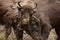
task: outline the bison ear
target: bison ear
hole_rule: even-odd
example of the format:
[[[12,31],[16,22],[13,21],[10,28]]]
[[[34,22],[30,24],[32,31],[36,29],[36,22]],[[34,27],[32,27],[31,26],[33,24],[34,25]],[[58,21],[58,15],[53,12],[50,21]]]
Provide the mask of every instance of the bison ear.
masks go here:
[[[36,11],[32,11],[31,14],[31,16],[36,13]]]
[[[34,13],[32,14],[36,13],[36,10],[38,9],[33,9],[32,13]]]

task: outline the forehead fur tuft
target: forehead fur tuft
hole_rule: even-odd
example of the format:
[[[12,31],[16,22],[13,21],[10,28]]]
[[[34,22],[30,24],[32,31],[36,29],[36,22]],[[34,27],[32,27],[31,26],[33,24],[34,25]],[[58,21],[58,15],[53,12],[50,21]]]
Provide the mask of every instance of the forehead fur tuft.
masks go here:
[[[23,8],[24,6],[27,7],[34,8],[36,6],[34,2],[30,0],[25,0],[20,3]]]

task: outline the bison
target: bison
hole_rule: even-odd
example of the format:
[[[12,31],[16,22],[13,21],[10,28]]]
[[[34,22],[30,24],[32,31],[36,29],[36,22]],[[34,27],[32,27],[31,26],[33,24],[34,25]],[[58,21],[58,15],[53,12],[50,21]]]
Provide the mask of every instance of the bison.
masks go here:
[[[0,23],[3,23],[6,27],[5,28],[6,29],[6,40],[8,40],[8,37],[10,35],[11,32],[11,28],[13,28],[17,38],[17,40],[24,40],[22,38],[23,37],[23,32],[25,30],[34,40],[40,40],[40,30],[37,30],[40,29],[40,20],[35,16],[33,14],[36,12],[34,10],[36,7],[38,5],[35,3],[31,1],[28,1],[26,2],[26,1],[25,2],[23,1],[22,2],[20,1],[17,3],[17,5],[14,5],[14,3],[12,2],[12,0],[9,0],[9,1],[8,0],[4,0],[4,1],[0,0]],[[23,3],[28,3],[24,5]],[[32,5],[30,3],[32,3]],[[29,4],[29,5],[26,5]],[[8,2],[7,2],[8,1]],[[12,3],[12,4],[11,3]]]
[[[58,36],[58,39],[56,40],[60,40],[60,31],[59,33],[60,27],[59,28],[60,24],[60,1],[58,0],[40,0],[38,3],[38,7],[37,12],[39,13],[36,14],[40,20],[41,30],[41,40],[47,40],[49,34],[51,29],[54,28],[55,28],[56,32]]]
[[[35,11],[34,9],[37,7],[37,4],[35,3],[30,2],[32,1],[29,1],[25,2],[27,1],[23,2],[25,1],[21,1],[17,3],[19,4],[18,5],[21,7],[17,9],[20,10],[20,15],[21,19],[18,25],[20,25],[17,27],[21,28],[21,29],[26,31],[28,35],[29,34],[34,40],[40,40],[40,37],[41,33],[40,35],[41,31],[37,29],[40,29],[40,21],[35,15],[34,17]],[[33,4],[31,8],[31,3]],[[19,35],[23,35],[21,37],[24,35],[22,34]],[[27,4],[24,4],[25,3]],[[29,6],[29,4],[30,4],[30,5]],[[21,32],[20,31],[20,33],[21,33]]]
[[[6,26],[5,28],[6,30],[6,35],[5,33],[6,37],[6,40],[8,40],[8,36],[10,35],[11,31],[11,27],[16,28],[15,26],[17,26],[17,25],[20,20],[18,12],[18,9],[17,8],[13,9],[13,6],[14,4],[12,0],[0,0],[0,23]]]
[[[60,20],[59,22],[60,18],[60,13],[59,15],[60,11],[60,4],[58,0],[41,0],[38,2],[38,6],[37,13],[33,14],[34,13],[30,14],[31,11],[32,13],[31,8],[31,6],[25,5],[27,6],[20,5],[20,4],[24,4],[22,3],[19,4],[19,5],[21,8],[19,9],[21,12],[21,27],[20,28],[24,30],[30,35],[31,35],[34,40],[47,40],[47,39],[52,28],[55,28],[56,32],[58,36],[58,39],[56,40],[59,40],[60,34],[59,29],[60,31],[60,26],[59,28],[60,24]],[[27,21],[25,21],[26,19]],[[25,3],[26,3],[26,2],[25,1]],[[22,6],[23,7],[21,7],[21,6]],[[28,16],[28,17],[27,18],[27,16]],[[28,19],[29,20],[27,20],[27,19]],[[24,23],[23,24],[23,22],[24,22]]]

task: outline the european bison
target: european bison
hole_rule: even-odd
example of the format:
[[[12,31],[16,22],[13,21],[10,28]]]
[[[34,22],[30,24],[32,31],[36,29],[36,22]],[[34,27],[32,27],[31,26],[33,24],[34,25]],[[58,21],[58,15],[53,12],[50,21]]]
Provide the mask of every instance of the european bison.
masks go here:
[[[0,1],[0,23],[2,23],[7,26],[5,27],[6,29],[6,40],[8,40],[8,36],[10,35],[11,31],[11,26],[13,28],[17,38],[17,40],[24,40],[22,39],[23,35],[23,30],[24,30],[35,40],[40,40],[40,30],[37,30],[41,28],[39,27],[40,25],[40,20],[36,17],[32,15],[35,13],[34,9],[36,8],[37,4],[31,1],[28,2],[24,1],[26,2],[22,1],[24,2],[18,2],[17,5],[13,5],[15,4],[11,1],[13,0],[3,0],[5,1],[1,0]],[[24,3],[28,3],[26,4],[24,6]],[[11,5],[11,3],[12,3],[12,4]],[[30,4],[31,3],[33,4]],[[28,4],[30,5],[27,5]]]
[[[41,34],[40,33],[41,31],[37,29],[40,29],[40,20],[36,16],[34,16],[35,12],[34,9],[37,7],[37,4],[31,1],[26,1],[24,2],[23,0],[22,2],[18,3],[20,7],[19,11],[20,10],[20,16],[21,16],[21,20],[20,23],[18,24],[21,29],[24,30],[27,32],[27,34],[29,34],[34,40],[40,40],[40,36]],[[31,2],[33,5],[31,6]],[[23,36],[23,34],[21,34],[22,36],[21,37]],[[30,4],[30,5],[29,4]],[[21,32],[20,33],[21,33]]]
[[[52,28],[55,28],[58,36],[58,40],[60,40],[59,37],[60,39],[60,31],[59,33],[60,27],[59,28],[60,24],[60,1],[58,0],[40,0],[38,3],[38,13],[35,15],[40,15],[38,16],[40,20],[41,30],[41,40],[47,40],[48,36],[49,33]]]
[[[0,0],[0,23],[4,24],[6,27],[5,26],[6,30],[6,40],[8,40],[8,36],[10,35],[11,31],[11,27],[18,29],[16,27],[18,23],[20,20],[18,12],[18,9],[16,8],[13,9],[13,6],[14,4],[12,0]],[[17,30],[17,32],[18,32],[18,31]],[[16,34],[17,34],[17,33],[16,32]]]

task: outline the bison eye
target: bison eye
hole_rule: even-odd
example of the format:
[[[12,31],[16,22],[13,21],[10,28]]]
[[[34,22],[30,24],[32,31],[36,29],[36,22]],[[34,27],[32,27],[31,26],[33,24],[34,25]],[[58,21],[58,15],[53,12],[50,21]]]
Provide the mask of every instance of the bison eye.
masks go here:
[[[31,14],[33,14],[37,11],[32,11]]]

